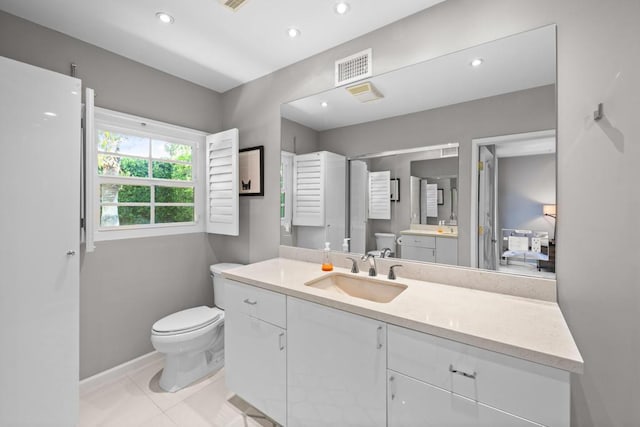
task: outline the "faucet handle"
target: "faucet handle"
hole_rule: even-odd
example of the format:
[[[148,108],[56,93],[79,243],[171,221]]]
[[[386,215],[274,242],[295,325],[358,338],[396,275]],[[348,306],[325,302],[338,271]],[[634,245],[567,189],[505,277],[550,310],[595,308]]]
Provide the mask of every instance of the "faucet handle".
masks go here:
[[[352,264],[351,273],[359,273],[358,260],[352,257],[345,258],[352,261]]]
[[[398,264],[399,265],[393,265],[389,267],[388,277],[386,277],[390,280],[395,280],[396,278],[396,274],[394,270],[394,268],[400,268],[403,266]]]

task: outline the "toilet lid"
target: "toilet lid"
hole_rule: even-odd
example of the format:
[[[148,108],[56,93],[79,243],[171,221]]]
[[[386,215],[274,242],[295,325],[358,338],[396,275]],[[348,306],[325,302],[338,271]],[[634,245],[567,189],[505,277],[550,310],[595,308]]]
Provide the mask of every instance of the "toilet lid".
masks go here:
[[[222,310],[205,306],[201,306],[180,311],[167,316],[155,322],[152,328],[154,332],[163,333],[175,333],[198,329],[206,326],[218,320],[223,314]]]

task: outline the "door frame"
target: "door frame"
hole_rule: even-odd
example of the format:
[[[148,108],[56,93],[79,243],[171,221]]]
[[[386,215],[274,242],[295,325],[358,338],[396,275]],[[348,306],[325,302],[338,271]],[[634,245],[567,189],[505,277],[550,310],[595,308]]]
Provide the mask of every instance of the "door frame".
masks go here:
[[[548,130],[538,131],[472,139],[471,144],[472,153],[471,170],[471,184],[470,235],[471,239],[470,252],[470,261],[471,267],[478,268],[478,213],[479,201],[478,203],[479,192],[478,188],[479,182],[478,175],[479,147],[485,145],[495,145],[509,143],[520,142],[524,140],[539,139],[552,137],[556,137],[556,129],[550,129]],[[496,156],[496,172],[498,169],[497,163],[498,158]],[[497,197],[493,201],[497,205]],[[496,181],[496,190],[497,188],[497,179]]]

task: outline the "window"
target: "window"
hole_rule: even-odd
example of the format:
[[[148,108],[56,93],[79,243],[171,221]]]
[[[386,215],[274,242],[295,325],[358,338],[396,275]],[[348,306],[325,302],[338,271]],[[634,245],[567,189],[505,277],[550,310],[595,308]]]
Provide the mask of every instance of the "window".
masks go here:
[[[203,190],[198,183],[198,152],[205,137],[203,133],[141,118],[96,108],[95,143],[96,175],[96,200],[95,204],[96,240],[102,240],[203,231],[200,221]]]

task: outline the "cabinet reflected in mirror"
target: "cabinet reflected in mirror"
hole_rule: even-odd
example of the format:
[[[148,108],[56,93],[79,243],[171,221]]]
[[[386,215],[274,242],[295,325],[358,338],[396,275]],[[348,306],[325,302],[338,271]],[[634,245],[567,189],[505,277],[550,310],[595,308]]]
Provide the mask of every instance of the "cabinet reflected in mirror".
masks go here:
[[[491,269],[512,273],[555,277],[555,217],[544,215],[543,205],[555,205],[555,126],[556,122],[555,57],[555,26],[551,25],[502,39],[374,77],[368,80],[382,97],[364,104],[340,87],[282,105],[281,244],[320,249],[329,241],[333,250],[341,250],[346,244],[352,253],[384,252],[401,258]],[[469,64],[473,58],[483,58],[482,66],[475,68]],[[515,230],[525,235],[503,235],[504,230]],[[523,134],[531,140],[525,145]]]

